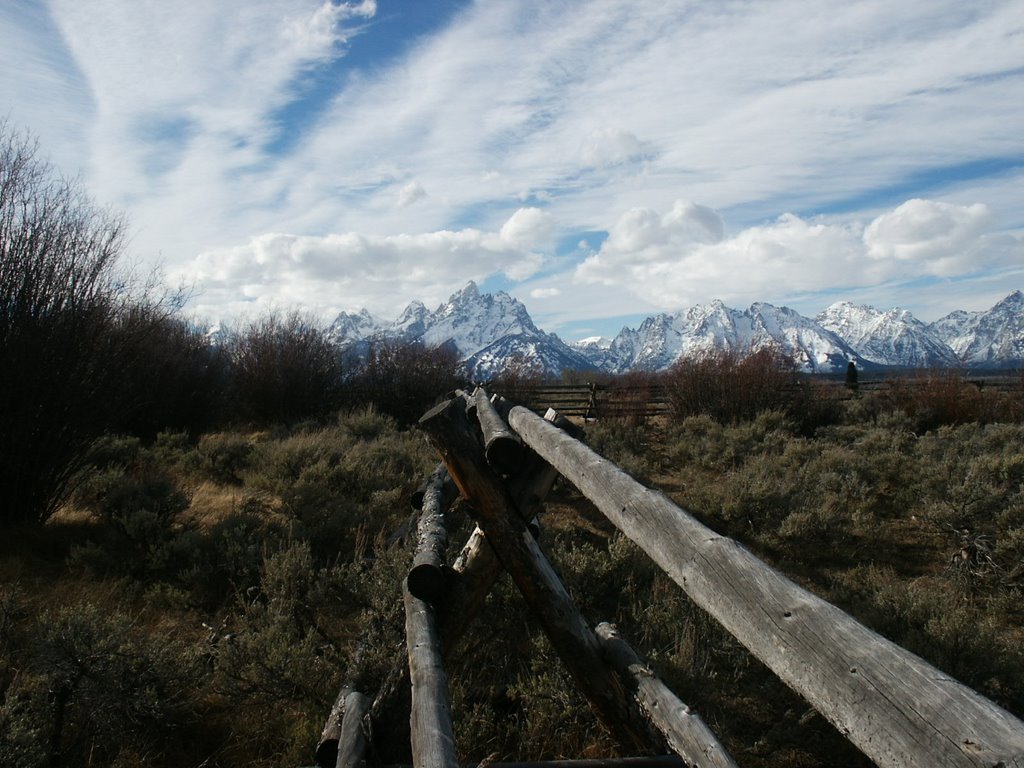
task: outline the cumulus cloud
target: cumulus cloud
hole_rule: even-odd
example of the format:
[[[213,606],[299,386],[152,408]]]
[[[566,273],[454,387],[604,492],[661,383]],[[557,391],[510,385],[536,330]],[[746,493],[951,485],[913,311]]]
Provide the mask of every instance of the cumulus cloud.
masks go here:
[[[258,236],[241,245],[207,251],[173,276],[195,285],[198,296],[192,307],[199,315],[234,315],[271,306],[298,304],[326,315],[345,309],[366,308],[383,316],[394,316],[410,298],[437,302],[468,280],[481,280],[499,272],[516,281],[532,276],[543,263],[543,255],[531,250],[524,235],[537,229],[544,218],[527,210],[514,213],[498,233],[472,229],[383,236],[354,233],[308,236],[269,233]]]
[[[1008,265],[1024,256],[1024,241],[1017,237],[991,234],[992,216],[984,205],[962,205],[914,199],[864,225],[810,221],[788,213],[771,222],[726,237],[721,217],[711,210],[681,200],[664,216],[646,208],[629,211],[616,222],[603,246],[575,269],[576,282],[607,285],[618,284],[661,307],[673,309],[717,297],[739,302],[847,287],[861,287],[923,277],[954,277]]]
[[[500,233],[501,238],[514,245],[521,247],[532,248],[546,243],[550,238],[555,228],[555,221],[549,213],[537,207],[519,208],[505,223],[501,228]]]
[[[988,207],[982,204],[963,206],[930,200],[914,199],[904,203],[891,212],[878,216],[865,230],[863,237],[868,257],[878,260],[891,260],[915,262],[931,262],[934,270],[939,274],[964,268],[963,259],[971,257],[979,240],[993,224],[993,217]]]

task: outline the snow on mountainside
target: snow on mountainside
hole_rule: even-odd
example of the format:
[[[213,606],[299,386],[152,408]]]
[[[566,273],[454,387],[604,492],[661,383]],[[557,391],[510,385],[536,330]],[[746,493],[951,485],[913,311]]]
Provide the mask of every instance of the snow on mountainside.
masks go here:
[[[346,346],[364,345],[375,337],[407,343],[419,342],[431,347],[452,345],[466,365],[469,375],[477,379],[485,379],[499,374],[509,360],[515,358],[534,363],[546,374],[556,376],[567,368],[583,370],[592,368],[588,360],[552,334],[547,334],[536,327],[524,305],[506,293],[482,294],[472,281],[432,312],[418,301],[411,302],[394,323],[366,322],[370,315],[364,311],[356,315],[341,313],[332,327],[332,335]]]
[[[375,337],[430,345],[452,344],[474,378],[485,379],[498,374],[510,359],[530,362],[555,377],[564,369],[596,369],[612,373],[634,370],[664,370],[681,357],[689,358],[726,350],[744,353],[771,348],[793,359],[801,370],[808,372],[843,372],[852,360],[859,368],[945,366],[1008,367],[1024,361],[1024,295],[1018,290],[986,312],[955,312],[930,325],[897,308],[885,312],[847,302],[835,303],[812,320],[788,308],[759,302],[742,311],[729,308],[718,300],[674,313],[649,317],[636,329],[625,327],[612,341],[598,336],[569,345],[537,328],[523,304],[506,293],[483,294],[472,281],[432,312],[419,302],[410,303],[395,322],[381,323],[365,311],[339,314],[330,332],[343,347],[357,351]]]
[[[329,329],[329,336],[337,343],[343,345],[367,338],[377,332],[381,327],[381,323],[369,313],[365,308],[358,313],[340,313]]]
[[[927,326],[907,311],[896,308],[883,312],[868,306],[856,306],[849,302],[837,302],[814,318],[820,326],[835,333],[868,360],[881,365],[908,367],[956,367],[958,360],[952,349]]]
[[[755,303],[747,311],[737,311],[716,300],[708,305],[699,305],[673,315],[662,314],[646,319],[638,329],[624,328],[606,349],[576,345],[601,370],[617,373],[633,370],[664,370],[680,358],[692,358],[723,351],[751,352],[771,348],[793,359],[802,370],[813,372],[844,370],[849,361],[864,362],[856,352],[840,338],[788,308],[779,308],[767,303]]]
[[[940,319],[930,326],[933,333],[950,347],[961,364],[973,367],[1018,367],[1024,360],[1024,293],[1018,290],[1012,293],[985,312],[970,312],[956,311]]]

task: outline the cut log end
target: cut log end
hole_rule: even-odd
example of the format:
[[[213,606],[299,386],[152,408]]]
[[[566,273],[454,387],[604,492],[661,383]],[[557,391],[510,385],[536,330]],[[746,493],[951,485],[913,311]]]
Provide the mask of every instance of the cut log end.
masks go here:
[[[408,573],[407,578],[408,589],[414,596],[423,601],[436,604],[442,601],[450,590],[452,575],[444,568],[440,568],[430,564],[421,564],[413,567]]]

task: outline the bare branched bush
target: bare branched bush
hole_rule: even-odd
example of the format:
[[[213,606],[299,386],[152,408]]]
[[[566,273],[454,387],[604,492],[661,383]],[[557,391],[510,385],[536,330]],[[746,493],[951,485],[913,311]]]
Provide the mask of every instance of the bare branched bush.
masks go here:
[[[498,375],[487,385],[490,392],[499,394],[512,403],[521,404],[529,404],[534,391],[544,380],[543,366],[536,360],[520,354],[507,359]]]
[[[227,348],[232,367],[231,386],[232,401],[241,419],[260,424],[290,424],[305,419],[322,417],[337,408],[342,374],[339,352],[319,323],[299,312],[294,311],[286,314],[272,312],[246,325],[232,334],[227,342]]]
[[[64,180],[38,156],[38,146],[0,122],[0,393],[0,481],[6,493],[0,516],[7,521],[44,521],[64,500],[89,444],[106,430],[117,427],[132,416],[136,398],[129,393],[126,372],[136,360],[155,324],[170,314],[175,306],[173,298],[155,296],[153,286],[136,287],[130,274],[120,267],[125,225],[123,217],[94,205],[75,183]]]
[[[775,350],[763,349],[748,355],[732,350],[714,353],[698,358],[683,358],[676,362],[665,375],[665,383],[672,410],[680,418],[706,413],[725,424],[754,417],[760,411],[770,409],[784,409],[788,405],[792,388],[797,381],[793,362]]]
[[[464,375],[457,351],[452,346],[428,347],[420,343],[408,343],[379,339],[373,341],[362,369],[347,381],[346,397],[352,407],[373,404],[379,412],[392,417],[401,425],[411,425],[444,394],[462,383]]]

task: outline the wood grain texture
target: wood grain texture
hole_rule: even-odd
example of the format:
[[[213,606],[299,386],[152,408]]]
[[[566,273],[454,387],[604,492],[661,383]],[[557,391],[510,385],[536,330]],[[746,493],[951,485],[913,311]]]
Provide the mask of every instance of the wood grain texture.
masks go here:
[[[523,458],[523,447],[521,441],[495,409],[488,394],[482,387],[477,387],[473,396],[476,409],[476,414],[484,440],[485,454],[488,463],[501,474],[507,476],[512,474],[518,469]]]
[[[367,742],[364,724],[364,719],[370,710],[371,700],[359,691],[352,691],[346,697],[344,703],[344,712],[339,735],[335,768],[359,768],[363,765],[367,748]]]
[[[578,610],[515,508],[515,504],[504,485],[488,464],[470,429],[461,406],[451,400],[429,411],[419,423],[443,458],[451,476],[476,509],[478,525],[482,528],[502,564],[539,620],[554,648],[586,696],[599,720],[626,746],[644,748],[650,746],[652,737],[647,723],[617,677],[603,663],[596,637]]]
[[[446,675],[443,666],[440,642],[433,610],[429,604],[417,598],[403,584],[403,595],[406,614],[406,632],[411,690],[410,732],[414,768],[457,768]]]
[[[953,766],[1024,767],[1024,722],[911,653],[871,631],[845,613],[797,585],[732,540],[715,533],[659,493],[642,486],[617,467],[524,408],[516,407],[509,414],[510,423],[527,444],[554,466],[607,516],[625,535],[636,543],[698,604],[880,766],[934,768]]]
[[[736,764],[720,742],[699,716],[691,711],[653,672],[619,634],[613,625],[604,622],[595,628],[603,653],[621,675],[625,677],[640,706],[654,725],[665,737],[670,747],[690,766],[697,768],[737,768]]]

